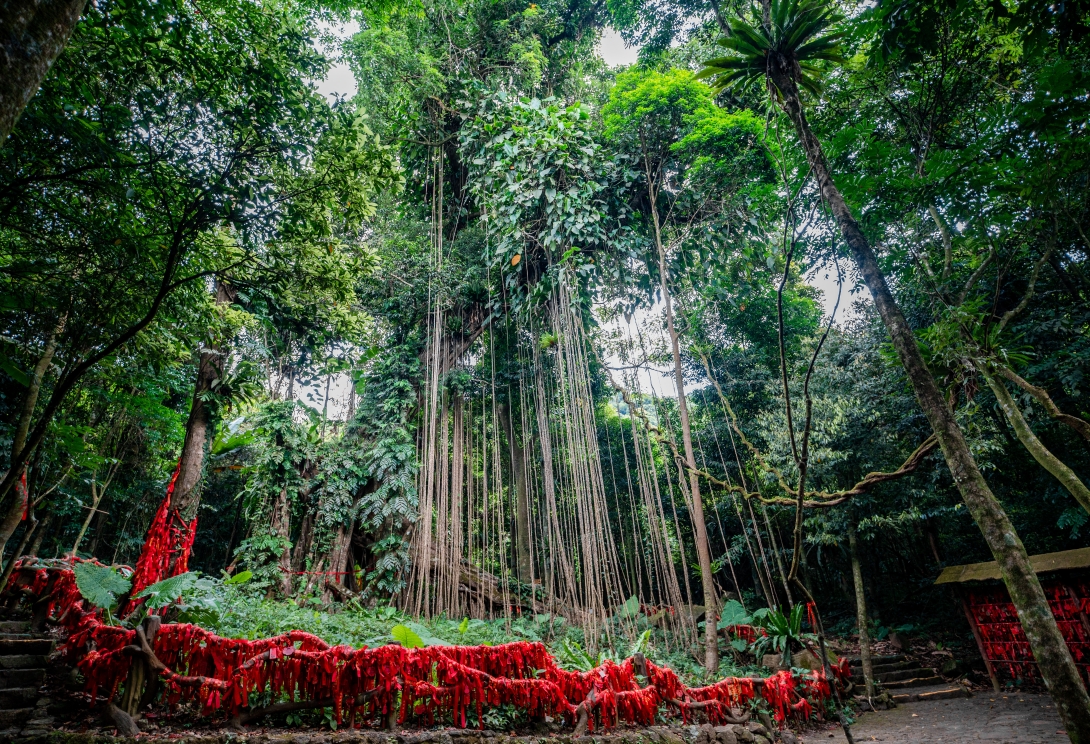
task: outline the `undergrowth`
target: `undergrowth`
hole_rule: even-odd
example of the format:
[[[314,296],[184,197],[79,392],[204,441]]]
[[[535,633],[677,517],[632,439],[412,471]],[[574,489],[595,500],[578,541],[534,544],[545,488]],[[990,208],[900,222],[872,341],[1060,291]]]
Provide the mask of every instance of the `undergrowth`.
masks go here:
[[[717,675],[708,675],[698,661],[704,655],[702,646],[687,650],[685,641],[656,626],[641,614],[623,621],[613,619],[596,643],[589,643],[582,629],[557,616],[541,615],[486,620],[441,617],[429,619],[416,619],[391,606],[366,607],[354,602],[325,605],[312,601],[297,602],[267,598],[258,587],[204,577],[187,587],[179,601],[167,613],[167,620],[193,622],[223,637],[254,639],[300,630],[311,633],[331,644],[374,647],[404,641],[406,634],[423,645],[496,645],[517,641],[543,642],[563,668],[587,671],[608,658],[618,662],[639,651],[658,664],[673,668],[687,685],[702,684],[728,676],[751,676],[763,672],[756,667],[733,663],[730,648],[724,646],[724,658]]]

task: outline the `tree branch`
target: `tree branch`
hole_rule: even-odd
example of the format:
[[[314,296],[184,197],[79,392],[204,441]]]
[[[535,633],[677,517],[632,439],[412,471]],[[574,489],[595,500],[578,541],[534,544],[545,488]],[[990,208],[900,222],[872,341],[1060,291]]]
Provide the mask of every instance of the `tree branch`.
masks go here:
[[[1047,391],[1030,383],[1005,365],[993,361],[996,373],[1007,379],[1032,396],[1044,407],[1049,416],[1075,430],[1090,443],[1090,423],[1078,417],[1063,413],[1051,398]]]

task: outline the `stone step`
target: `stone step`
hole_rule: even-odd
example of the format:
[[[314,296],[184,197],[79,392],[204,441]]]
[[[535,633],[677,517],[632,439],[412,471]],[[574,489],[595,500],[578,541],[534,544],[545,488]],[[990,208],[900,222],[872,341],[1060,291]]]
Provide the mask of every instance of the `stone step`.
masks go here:
[[[941,676],[934,675],[932,676],[925,676],[891,682],[887,683],[883,683],[883,687],[890,689],[900,689],[940,684],[944,681]]]
[[[906,669],[877,673],[873,676],[877,681],[883,684],[921,677],[929,677],[935,675],[935,670],[917,667]],[[863,676],[861,675],[853,675],[853,682],[863,683]]]
[[[16,633],[12,632],[8,633],[4,632],[0,632],[0,640],[16,640],[37,639],[41,639],[42,636],[30,633]]]
[[[22,654],[20,655],[0,655],[0,670],[5,669],[38,669],[45,668],[47,661],[47,656],[40,654]]]
[[[48,654],[53,650],[54,643],[51,639],[37,638],[30,639],[0,639],[0,656],[35,654],[43,655]]]
[[[902,693],[891,695],[893,701],[899,704],[972,697],[971,693],[964,687],[957,686],[945,689],[914,693]]]
[[[876,674],[907,669],[920,669],[921,667],[919,663],[915,661],[903,661],[894,663],[880,664],[876,664],[872,665],[872,673]],[[852,667],[852,673],[857,676],[862,676],[862,667]]]
[[[43,668],[26,668],[22,669],[0,669],[0,689],[18,687],[40,687],[44,682],[47,671]]]
[[[19,687],[15,688],[0,689],[0,709],[13,709],[23,707],[27,705],[32,705],[39,699],[39,692],[37,687]]]
[[[0,710],[0,729],[10,727],[21,724],[35,716],[38,709],[31,707],[27,708]]]
[[[19,620],[14,621],[10,620],[0,621],[0,633],[25,633],[30,632],[30,622]]]
[[[872,665],[895,663],[906,661],[907,657],[903,654],[895,654],[891,655],[876,655],[871,657]],[[849,660],[851,667],[862,667],[862,662],[860,657],[851,657]]]
[[[936,675],[936,670],[927,668],[922,668],[918,667],[913,669],[907,669],[885,672],[876,675],[879,681],[883,683],[892,682],[921,677],[932,677]]]

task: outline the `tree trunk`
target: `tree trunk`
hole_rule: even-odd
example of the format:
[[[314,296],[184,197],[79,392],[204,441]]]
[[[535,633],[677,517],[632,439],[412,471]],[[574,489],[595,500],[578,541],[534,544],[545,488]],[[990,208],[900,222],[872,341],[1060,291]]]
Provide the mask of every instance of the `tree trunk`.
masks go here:
[[[16,460],[23,451],[43,381],[51,363],[57,347],[59,338],[65,327],[67,314],[63,314],[46,342],[42,355],[33,369],[14,436],[11,451],[11,468],[17,468]],[[21,521],[24,513],[24,505],[18,489],[14,489],[12,501],[0,525],[0,557],[3,556],[8,541]],[[0,46],[3,45],[3,33],[6,11],[0,10]],[[0,56],[0,78],[2,78],[3,62]],[[6,105],[6,99],[0,97],[0,106]],[[0,81],[0,96],[2,96],[4,83]]]
[[[305,566],[306,558],[310,551],[313,537],[315,515],[312,510],[306,514],[300,529],[300,533],[293,549],[291,561],[291,570],[297,572],[302,571]]]
[[[135,590],[188,570],[189,550],[192,544],[200,498],[200,486],[203,474],[205,453],[210,441],[212,425],[211,410],[204,398],[222,372],[222,352],[213,345],[201,351],[191,408],[186,424],[186,432],[177,470],[173,479],[172,490],[168,490],[167,525],[182,525],[182,528],[171,528],[168,565],[163,567],[150,552],[162,547],[156,540],[146,539],[137,562],[137,571],[133,578],[133,586]],[[216,281],[216,303],[219,307],[234,301],[235,292],[227,283]]]
[[[811,131],[802,108],[795,79],[787,66],[769,65],[771,80],[781,94],[781,106],[793,122],[815,179],[840,228],[841,233],[870,292],[919,403],[937,437],[955,483],[998,564],[1045,683],[1055,702],[1071,741],[1080,744],[1090,743],[1090,700],[1023,545],[1004,510],[982,476],[953,413],[924,362],[913,333],[893,297],[872,248],[832,180],[820,142]]]
[[[329,557],[328,568],[321,568],[317,570],[325,570],[330,572],[328,582],[334,584],[343,584],[344,577],[343,572],[350,570],[348,563],[354,529],[354,521],[338,528]],[[322,596],[322,602],[327,605],[333,598],[325,580],[319,583],[323,587]]]
[[[854,525],[849,525],[848,533],[849,547],[853,578],[858,630],[859,634],[861,664],[865,683],[866,695],[869,701],[874,695],[873,671],[871,657],[866,604],[863,580],[858,551],[856,530]]]
[[[205,453],[210,441],[212,432],[211,409],[203,398],[212,388],[213,382],[221,376],[225,350],[210,346],[200,354],[197,378],[190,411],[186,426],[186,434],[182,451],[179,474],[172,500],[172,508],[184,521],[189,522],[196,516],[200,501],[200,486],[203,474]],[[233,301],[236,294],[230,286],[220,280],[216,287],[216,305],[227,305]]]
[[[7,587],[12,572],[18,559],[21,557],[30,539],[35,534],[36,529],[39,525],[39,521],[34,513],[33,505],[31,506],[29,518],[20,542],[7,564],[0,578],[0,589]],[[40,537],[36,542],[40,542]]]
[[[54,518],[54,512],[51,510],[38,525],[34,535],[34,539],[28,550],[26,551],[26,555],[36,557],[41,547],[45,535]]]
[[[674,324],[671,295],[668,288],[664,249],[661,241],[658,217],[653,203],[652,211],[659,262],[661,289],[665,306],[668,333],[670,337],[685,459],[689,474],[689,485],[698,562],[700,568],[705,609],[705,668],[710,672],[717,672],[719,665],[718,642],[718,628],[719,610],[711,564],[710,549],[703,509],[689,420],[680,353],[679,337]]]
[[[75,556],[90,524],[94,517],[98,512],[98,508],[105,491],[105,486],[97,482],[97,473],[93,472],[91,480],[92,503],[84,520],[71,550],[71,555]]]
[[[1083,509],[1090,512],[1090,490],[1073,471],[1050,451],[1036,436],[1025,419],[1020,409],[1001,380],[996,379],[992,374],[983,373],[985,380],[995,396],[1003,413],[1011,424],[1018,439],[1038,463],[1057,479],[1071,494]]]
[[[12,131],[19,117],[42,83],[52,65],[67,43],[84,9],[85,0],[8,0],[0,5],[0,148]]]
[[[528,493],[525,466],[525,452],[523,447],[516,439],[512,422],[510,406],[505,402],[498,405],[498,412],[508,441],[512,468],[516,491],[516,543],[518,576],[521,582],[530,584],[532,577]]]
[[[291,500],[287,488],[283,488],[273,506],[270,528],[271,533],[282,539],[282,549],[278,561],[278,567],[281,573],[279,589],[285,597],[291,597],[293,588],[291,559],[290,526]],[[270,588],[270,599],[275,591]]]

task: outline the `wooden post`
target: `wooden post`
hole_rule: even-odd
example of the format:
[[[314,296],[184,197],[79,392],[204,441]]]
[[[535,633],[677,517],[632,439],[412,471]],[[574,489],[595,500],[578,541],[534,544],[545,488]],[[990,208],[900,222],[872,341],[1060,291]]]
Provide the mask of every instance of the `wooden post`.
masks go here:
[[[1076,614],[1082,625],[1088,639],[1090,639],[1090,620],[1082,609],[1081,601],[1074,589],[1069,586],[1065,585],[1065,589],[1069,597],[1074,603],[1076,610]]]
[[[1001,689],[995,670],[987,655],[984,644],[978,625],[966,599],[963,592],[959,590],[958,595],[965,615],[972,631],[993,686],[995,692],[999,693]]]
[[[1075,605],[1076,613],[1089,641],[1090,639],[1090,619],[1083,610],[1081,602],[1075,590],[1070,585],[1065,585],[1065,589],[1069,597]],[[1090,670],[1087,670],[1088,678],[1090,680]],[[1077,668],[1082,669],[1077,662]]]

